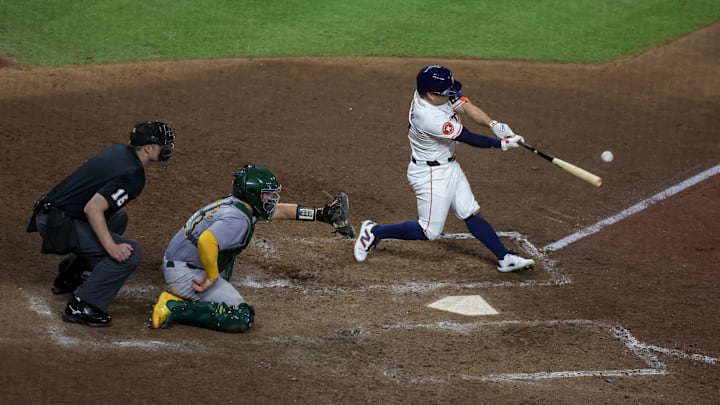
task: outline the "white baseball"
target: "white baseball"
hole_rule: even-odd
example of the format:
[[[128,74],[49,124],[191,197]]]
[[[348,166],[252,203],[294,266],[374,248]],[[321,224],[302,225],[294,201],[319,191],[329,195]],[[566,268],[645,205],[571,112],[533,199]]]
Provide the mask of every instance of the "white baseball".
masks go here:
[[[610,151],[604,151],[601,155],[601,159],[605,162],[612,162],[614,158],[614,156],[612,152]]]

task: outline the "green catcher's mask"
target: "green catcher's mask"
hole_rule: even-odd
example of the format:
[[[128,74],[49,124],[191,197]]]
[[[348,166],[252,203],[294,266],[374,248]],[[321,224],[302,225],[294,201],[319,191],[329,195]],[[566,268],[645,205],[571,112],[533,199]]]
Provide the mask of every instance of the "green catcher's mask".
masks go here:
[[[280,199],[281,186],[274,174],[267,169],[262,167],[250,165],[246,165],[237,171],[233,179],[233,195],[237,198],[248,203],[252,207],[254,215],[261,219],[266,220],[271,218]]]

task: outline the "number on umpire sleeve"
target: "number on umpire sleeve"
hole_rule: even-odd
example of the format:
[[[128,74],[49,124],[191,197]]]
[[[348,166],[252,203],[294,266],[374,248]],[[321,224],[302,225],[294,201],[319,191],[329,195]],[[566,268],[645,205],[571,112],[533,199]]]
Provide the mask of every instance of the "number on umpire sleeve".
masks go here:
[[[115,203],[116,207],[120,208],[128,201],[129,197],[125,189],[121,188],[114,192],[111,196],[111,197]]]

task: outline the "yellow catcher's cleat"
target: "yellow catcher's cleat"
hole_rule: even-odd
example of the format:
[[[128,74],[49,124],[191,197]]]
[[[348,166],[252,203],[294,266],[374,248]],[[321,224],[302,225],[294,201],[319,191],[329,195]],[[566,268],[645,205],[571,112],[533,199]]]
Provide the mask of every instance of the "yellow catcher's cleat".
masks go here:
[[[179,297],[174,295],[168,292],[162,292],[159,297],[158,300],[153,309],[152,318],[152,326],[156,329],[161,328],[168,317],[170,311],[166,305],[168,300],[184,301]]]

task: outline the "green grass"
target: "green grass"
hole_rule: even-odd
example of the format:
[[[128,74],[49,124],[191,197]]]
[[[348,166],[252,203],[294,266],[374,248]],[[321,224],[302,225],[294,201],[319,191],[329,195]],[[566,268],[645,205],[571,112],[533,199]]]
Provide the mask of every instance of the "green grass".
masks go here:
[[[0,0],[0,54],[22,63],[47,66],[99,62],[305,55],[314,56],[421,56],[522,59],[570,62],[601,62],[640,52],[720,19],[720,0],[460,0],[440,2],[428,0],[286,0],[282,1],[198,0]]]

